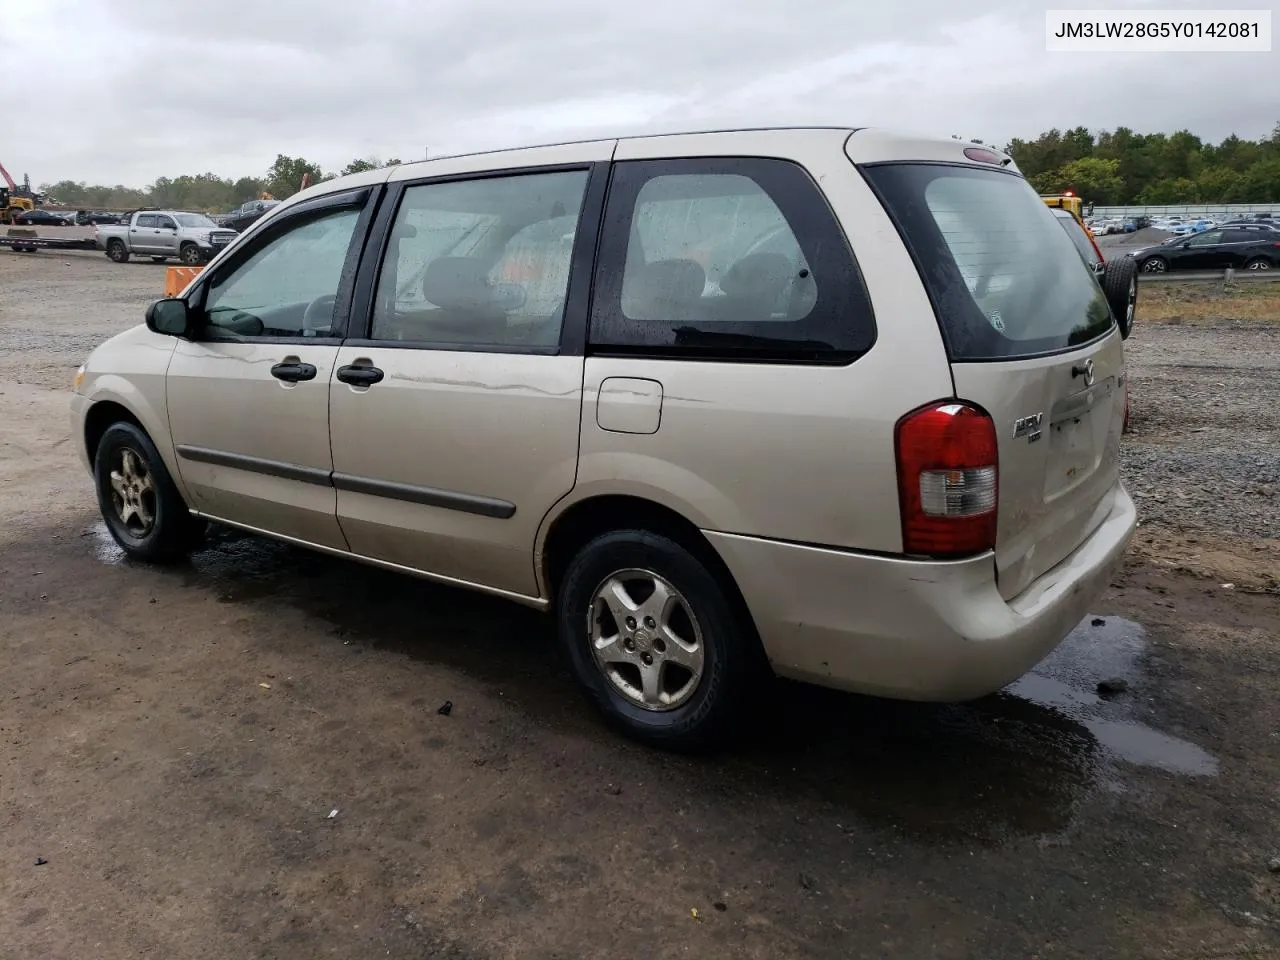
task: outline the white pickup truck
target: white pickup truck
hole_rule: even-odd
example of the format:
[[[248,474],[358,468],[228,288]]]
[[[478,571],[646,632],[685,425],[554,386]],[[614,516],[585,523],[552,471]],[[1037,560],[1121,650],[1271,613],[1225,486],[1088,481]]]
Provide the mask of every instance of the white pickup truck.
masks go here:
[[[219,227],[204,214],[175,211],[139,211],[132,214],[121,225],[101,225],[97,227],[95,237],[97,245],[115,263],[125,263],[133,256],[149,256],[158,263],[174,257],[186,265],[198,265],[206,262],[238,235],[235,230]]]

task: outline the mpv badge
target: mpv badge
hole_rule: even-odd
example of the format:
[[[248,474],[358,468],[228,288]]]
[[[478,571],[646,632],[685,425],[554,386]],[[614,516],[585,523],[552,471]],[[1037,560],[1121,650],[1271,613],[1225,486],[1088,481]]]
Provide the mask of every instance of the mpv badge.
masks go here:
[[[1027,438],[1030,444],[1040,439],[1043,416],[1043,412],[1037,414],[1021,418],[1015,421],[1014,434],[1014,439]]]

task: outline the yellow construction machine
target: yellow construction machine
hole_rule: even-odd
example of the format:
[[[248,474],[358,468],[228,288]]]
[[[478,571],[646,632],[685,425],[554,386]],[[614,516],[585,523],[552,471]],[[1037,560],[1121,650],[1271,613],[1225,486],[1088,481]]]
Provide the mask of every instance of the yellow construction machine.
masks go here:
[[[0,163],[0,179],[4,180],[0,187],[0,224],[12,225],[16,216],[24,212],[35,209],[37,198],[28,191],[19,188],[6,169]]]

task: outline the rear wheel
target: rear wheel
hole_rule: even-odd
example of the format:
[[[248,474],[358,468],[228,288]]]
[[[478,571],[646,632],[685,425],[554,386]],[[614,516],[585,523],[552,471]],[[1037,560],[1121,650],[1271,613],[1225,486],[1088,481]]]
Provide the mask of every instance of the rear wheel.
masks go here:
[[[1247,270],[1261,271],[1271,270],[1272,266],[1271,262],[1265,258],[1257,257],[1250,260],[1244,265]]]
[[[1149,273],[1163,273],[1168,271],[1168,263],[1163,257],[1153,256],[1143,260],[1141,264],[1141,271]]]
[[[122,240],[117,239],[113,239],[108,241],[106,252],[107,257],[116,263],[126,263],[130,259],[130,255]]]
[[[627,735],[651,744],[679,748],[709,747],[725,739],[750,692],[756,672],[758,643],[749,622],[739,615],[717,576],[690,551],[667,537],[641,530],[619,530],[597,537],[582,548],[569,565],[559,592],[557,610],[558,634],[578,678],[601,713]]]
[[[109,532],[126,553],[137,559],[155,563],[168,563],[182,559],[198,544],[205,528],[205,522],[191,516],[154,445],[146,433],[133,423],[117,422],[107,429],[100,440],[94,459],[94,472],[100,509]]]

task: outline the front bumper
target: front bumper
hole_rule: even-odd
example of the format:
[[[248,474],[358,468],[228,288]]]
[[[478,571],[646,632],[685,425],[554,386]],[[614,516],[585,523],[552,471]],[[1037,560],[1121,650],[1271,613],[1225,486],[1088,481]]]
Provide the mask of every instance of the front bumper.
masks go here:
[[[83,468],[91,474],[93,469],[84,439],[85,435],[85,417],[89,404],[88,399],[79,393],[71,393],[69,414],[71,434],[78,456]]]
[[[776,674],[849,691],[909,700],[936,701],[966,700],[995,692],[1024,674],[1059,644],[1087,613],[1110,583],[1137,525],[1134,503],[1122,486],[1116,487],[1112,512],[1084,543],[1010,602],[999,595],[992,554],[946,563],[859,554],[713,532],[706,534],[724,560],[744,596]]]

